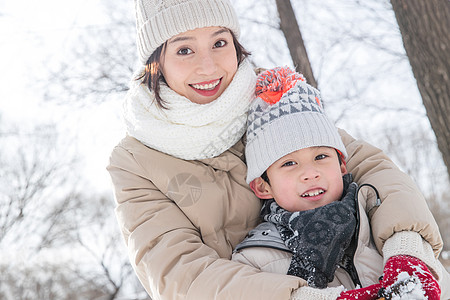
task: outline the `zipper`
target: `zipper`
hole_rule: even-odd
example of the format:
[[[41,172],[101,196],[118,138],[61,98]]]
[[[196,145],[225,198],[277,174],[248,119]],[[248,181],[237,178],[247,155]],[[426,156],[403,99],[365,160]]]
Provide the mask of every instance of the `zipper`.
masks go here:
[[[359,234],[360,226],[360,218],[358,200],[358,191],[355,196],[355,205],[356,219],[357,223],[354,236],[351,243],[345,252],[342,260],[340,264],[339,264],[341,268],[345,270],[349,275],[355,286],[362,286],[356,268],[354,264],[354,258],[356,251],[358,243]]]

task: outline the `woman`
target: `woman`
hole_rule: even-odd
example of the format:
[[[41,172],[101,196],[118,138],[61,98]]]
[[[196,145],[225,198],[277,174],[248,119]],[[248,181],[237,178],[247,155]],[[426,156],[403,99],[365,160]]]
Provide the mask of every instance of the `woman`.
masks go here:
[[[142,284],[153,299],[290,299],[292,292],[301,290],[302,280],[285,275],[264,273],[245,265],[230,261],[232,250],[259,221],[260,202],[245,182],[246,168],[243,154],[246,111],[254,97],[255,75],[246,58],[248,54],[238,42],[239,27],[235,12],[228,0],[136,0],[137,43],[140,60],[143,66],[134,78],[124,106],[124,115],[128,134],[113,150],[108,168],[115,188],[117,218],[129,250],[130,260]],[[372,225],[377,246],[380,252],[389,246],[389,255],[404,254],[414,255],[426,262],[431,269],[437,272],[435,255],[443,248],[437,226],[424,200],[409,178],[398,170],[381,151],[365,143],[356,141],[343,131],[342,137],[349,156],[348,167],[357,179],[387,188],[380,191],[383,202],[378,208],[368,202],[366,209],[372,216]],[[404,246],[412,243],[422,247],[413,254]],[[395,193],[391,192],[399,186],[403,188]]]

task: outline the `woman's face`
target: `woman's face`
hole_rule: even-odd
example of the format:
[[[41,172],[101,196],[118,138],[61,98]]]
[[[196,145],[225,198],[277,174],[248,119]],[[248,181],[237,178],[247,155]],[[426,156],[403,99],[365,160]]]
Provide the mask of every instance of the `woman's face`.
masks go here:
[[[232,36],[228,29],[220,27],[205,27],[185,32],[175,36],[168,40],[162,54],[162,72],[167,83],[171,89],[195,103],[202,104],[210,103],[218,98],[228,86],[232,80],[237,70],[238,65],[237,58]]]

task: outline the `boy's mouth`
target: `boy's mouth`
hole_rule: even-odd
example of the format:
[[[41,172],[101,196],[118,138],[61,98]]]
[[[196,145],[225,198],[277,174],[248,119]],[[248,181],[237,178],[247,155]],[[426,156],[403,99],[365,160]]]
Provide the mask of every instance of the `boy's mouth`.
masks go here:
[[[314,189],[316,190],[312,190],[308,191],[301,195],[301,197],[312,197],[317,196],[324,193],[325,191],[322,189]]]

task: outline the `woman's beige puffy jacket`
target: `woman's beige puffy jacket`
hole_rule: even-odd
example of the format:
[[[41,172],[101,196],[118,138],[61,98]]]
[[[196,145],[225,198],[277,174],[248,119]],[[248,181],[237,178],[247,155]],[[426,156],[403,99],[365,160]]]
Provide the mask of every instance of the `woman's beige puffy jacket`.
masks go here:
[[[130,260],[140,280],[152,299],[289,299],[292,291],[301,285],[300,279],[292,276],[261,272],[253,267],[230,261],[233,248],[246,236],[247,232],[258,224],[261,204],[245,182],[246,168],[244,161],[244,146],[242,140],[218,157],[195,161],[181,160],[149,148],[128,135],[113,150],[108,168],[115,190],[117,219],[128,248]],[[344,131],[340,131],[349,156],[347,163],[348,171],[352,173],[356,182],[370,183],[377,187],[383,202],[378,208],[373,208],[376,203],[367,203],[366,208],[369,212],[376,247],[381,252],[384,242],[397,231],[410,230],[418,232],[432,247],[437,257],[442,247],[442,240],[436,223],[423,197],[410,178],[399,170],[380,150],[366,143],[355,140]]]

